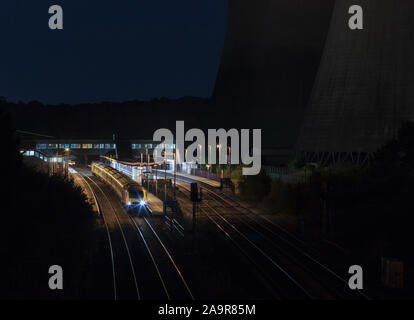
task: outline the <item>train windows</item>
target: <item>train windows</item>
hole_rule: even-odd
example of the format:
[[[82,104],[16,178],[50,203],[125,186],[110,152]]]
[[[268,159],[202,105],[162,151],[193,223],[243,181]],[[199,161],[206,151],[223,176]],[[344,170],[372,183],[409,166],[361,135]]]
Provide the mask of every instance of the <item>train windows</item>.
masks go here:
[[[130,198],[138,198],[142,199],[144,196],[143,191],[139,190],[129,190]]]
[[[36,144],[36,149],[46,149],[47,148],[46,144]]]
[[[80,149],[81,145],[80,147],[80,144],[71,144],[71,148],[74,149]]]

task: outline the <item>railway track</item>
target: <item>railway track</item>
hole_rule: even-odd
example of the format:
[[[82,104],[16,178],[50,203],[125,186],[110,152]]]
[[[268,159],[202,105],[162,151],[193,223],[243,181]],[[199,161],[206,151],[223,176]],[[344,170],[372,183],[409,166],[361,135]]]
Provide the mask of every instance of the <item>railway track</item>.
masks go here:
[[[307,246],[304,242],[279,226],[266,217],[255,213],[236,200],[216,192],[206,186],[204,195],[208,195],[204,206],[201,210],[212,223],[216,225],[244,254],[251,257],[250,260],[255,260],[256,268],[261,268],[261,273],[265,275],[267,279],[272,279],[270,267],[263,267],[269,264],[284,276],[285,280],[282,291],[280,277],[273,283],[282,296],[288,298],[294,297],[314,299],[370,299],[360,291],[353,291],[349,289],[347,281],[299,246]],[[187,182],[179,183],[189,193]],[[257,261],[261,261],[260,266],[257,266]]]
[[[274,299],[306,299],[311,297],[305,288],[300,285],[280,264],[271,257],[242,233],[227,220],[220,219],[220,214],[210,206],[210,213],[204,206],[199,209],[227,238],[242,254],[250,263],[253,268],[255,268],[264,285],[272,294]],[[190,189],[180,184],[181,187],[190,193]],[[187,195],[180,188],[178,192],[182,192],[188,199],[188,193]]]
[[[155,229],[150,220],[153,219],[143,215],[141,218],[127,213],[122,207],[120,213],[130,224],[138,234],[141,240],[142,240],[158,276],[158,280],[160,281],[167,299],[195,299],[185,279],[181,270],[177,264],[173,256]],[[119,200],[115,194],[111,193],[111,190],[109,186],[104,186],[113,203],[119,202]],[[148,285],[152,285],[150,281],[147,281]],[[164,279],[168,279],[168,282]]]
[[[267,217],[252,210],[235,198],[204,184],[204,200],[200,210],[203,216],[222,232],[225,236],[253,267],[264,285],[275,299],[370,299],[363,292],[350,290],[346,280],[318,259],[313,249],[302,240]],[[116,195],[110,187],[95,177],[81,176],[92,190],[102,214],[108,238],[112,262],[114,299],[131,299],[131,283],[135,286],[136,298],[141,299],[143,286],[147,288],[157,282],[161,285],[158,294],[162,291],[162,297],[169,299],[194,299],[194,296],[174,256],[174,246],[167,247],[164,233],[159,234],[156,229],[167,223],[172,231],[174,225],[180,235],[184,237],[183,227],[177,222],[179,228],[168,219],[144,216],[140,217],[130,215],[125,211]],[[121,276],[126,279],[125,260],[129,261],[130,276],[128,294],[119,294],[125,286]],[[180,181],[178,191],[183,200],[189,198],[190,189],[187,181]],[[140,287],[138,287],[137,276],[145,273],[146,277],[140,280]],[[123,260],[124,268],[120,270],[118,260]],[[146,276],[149,269],[153,270],[153,276]],[[168,235],[168,246],[178,239],[171,240]],[[144,249],[147,262],[141,256]]]
[[[122,206],[117,196],[110,187],[95,177],[90,177],[81,172],[82,177],[91,189],[99,204],[110,244],[114,283],[114,299],[130,299],[134,297],[131,293],[131,284],[135,285],[137,299],[195,299],[179,267],[151,223],[151,218],[145,217],[138,217],[128,214]],[[120,279],[120,274],[131,275],[128,281]],[[125,264],[126,259],[130,267],[129,272],[125,270]],[[126,292],[121,296],[120,291],[126,288]]]
[[[235,207],[244,219],[248,219],[249,223],[253,223],[262,229],[262,233],[267,233],[267,236],[272,238],[272,241],[277,241],[283,247],[285,251],[298,255],[302,262],[311,273],[317,274],[322,273],[325,275],[322,280],[325,285],[338,297],[352,299],[356,299],[371,300],[371,298],[363,292],[358,290],[356,291],[349,289],[348,282],[345,278],[317,258],[321,254],[301,239],[296,236],[291,232],[287,230],[264,215],[259,214],[251,210],[238,200],[225,194],[220,194],[210,189],[208,190],[210,195]]]
[[[111,255],[114,256],[114,252],[117,258],[113,258],[114,271],[117,267],[118,272],[113,271],[117,279],[113,281],[119,285],[116,286],[117,290],[116,295],[117,299],[141,299],[141,295],[136,276],[134,263],[131,255],[131,251],[126,238],[125,233],[115,209],[108,197],[99,184],[91,178],[81,173],[83,177],[88,183],[97,198],[102,210],[102,213],[111,243]],[[128,265],[129,270],[126,272],[126,265]]]
[[[78,175],[93,195],[95,204],[97,208],[99,214],[102,216],[107,236],[110,251],[111,263],[113,283],[113,290],[114,300],[117,300],[117,286],[116,281],[115,266],[113,249],[112,245],[112,241],[107,222],[104,215],[95,193],[92,188],[83,175],[79,173]]]

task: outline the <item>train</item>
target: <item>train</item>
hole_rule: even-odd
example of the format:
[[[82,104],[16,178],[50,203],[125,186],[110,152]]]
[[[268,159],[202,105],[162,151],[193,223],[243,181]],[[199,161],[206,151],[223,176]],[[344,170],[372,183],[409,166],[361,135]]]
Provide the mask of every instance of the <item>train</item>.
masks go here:
[[[112,187],[114,191],[118,194],[124,207],[128,210],[146,208],[148,199],[147,198],[147,191],[141,186],[136,182],[124,174],[113,168],[102,163],[98,162],[92,162],[91,168],[94,175],[98,177]]]

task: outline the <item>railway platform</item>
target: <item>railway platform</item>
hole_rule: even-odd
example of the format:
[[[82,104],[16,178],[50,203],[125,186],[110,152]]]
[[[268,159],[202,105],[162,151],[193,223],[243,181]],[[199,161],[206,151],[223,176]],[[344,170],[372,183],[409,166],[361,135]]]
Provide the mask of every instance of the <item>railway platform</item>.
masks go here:
[[[220,182],[202,177],[197,176],[189,174],[184,173],[176,172],[176,176],[178,177],[182,177],[192,181],[193,182],[201,182],[205,184],[209,185],[213,187],[219,188],[220,186]],[[167,170],[167,173],[170,177],[174,175],[174,171],[172,170]],[[156,170],[158,171],[158,175],[161,176],[164,172],[164,170]]]
[[[158,198],[147,190],[147,198],[148,202],[147,206],[153,215],[154,214],[158,214],[156,215],[163,214],[163,201]]]

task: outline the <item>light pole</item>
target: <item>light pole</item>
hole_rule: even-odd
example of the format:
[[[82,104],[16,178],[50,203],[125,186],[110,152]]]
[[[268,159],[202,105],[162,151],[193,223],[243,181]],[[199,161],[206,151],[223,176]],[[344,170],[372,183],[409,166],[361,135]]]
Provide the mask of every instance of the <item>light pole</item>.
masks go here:
[[[147,181],[147,190],[149,190],[149,165],[148,152],[148,148],[146,148],[146,156],[147,160],[146,158],[147,162],[146,171],[147,177],[146,175]]]
[[[174,147],[174,181],[173,196],[173,200],[176,200],[176,147]]]
[[[167,198],[167,182],[166,165],[166,156],[165,154],[164,161],[164,202],[166,202]]]
[[[232,165],[231,160],[231,146],[228,147],[229,151],[229,161],[228,159],[229,165],[229,177],[231,181],[231,163]]]
[[[221,174],[221,170],[220,155],[221,145],[217,144],[216,147],[218,151],[218,158],[219,170],[220,178],[222,177]]]
[[[200,150],[199,157],[199,165],[201,170],[201,163],[205,162],[205,159],[202,159],[202,147],[200,143],[199,146]]]
[[[158,165],[154,164],[155,172],[155,176],[156,180],[155,178],[156,182],[155,180],[156,191],[156,195],[158,198],[158,193],[157,189],[158,191],[157,184],[158,181],[157,176],[157,166]]]
[[[57,166],[58,164],[57,160],[58,158],[59,144],[57,144],[56,147],[56,152],[54,162],[53,168],[54,166],[54,170],[53,170],[55,175],[57,174],[58,168]]]
[[[118,154],[117,150],[116,137],[114,132],[113,134],[113,139],[115,147],[115,154],[117,160],[118,158]]]
[[[68,174],[68,169],[69,163],[64,161],[63,163],[66,168],[65,173],[65,178],[67,178]],[[65,152],[68,154],[68,158],[69,156],[70,148],[65,148]]]

